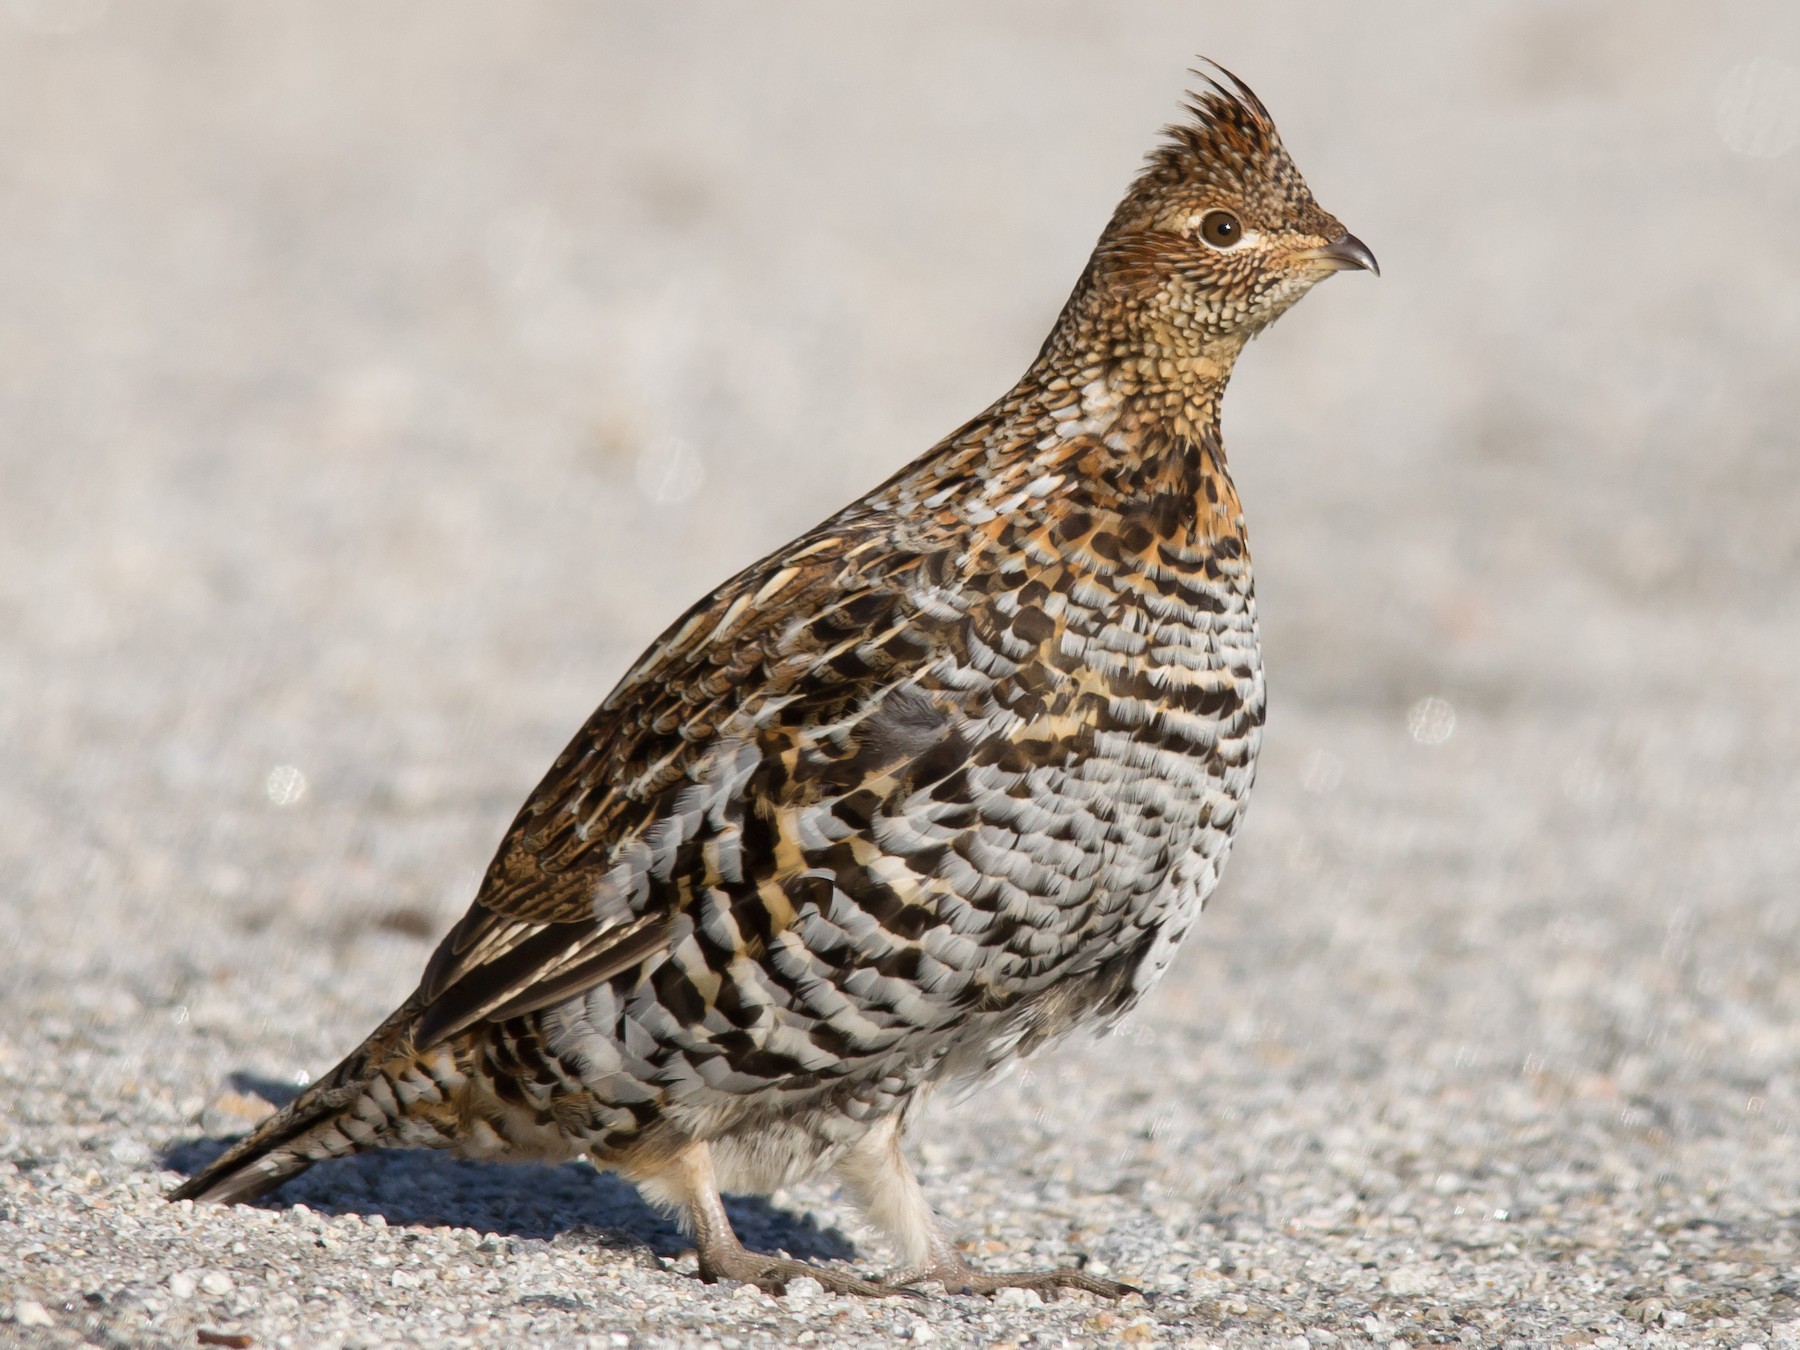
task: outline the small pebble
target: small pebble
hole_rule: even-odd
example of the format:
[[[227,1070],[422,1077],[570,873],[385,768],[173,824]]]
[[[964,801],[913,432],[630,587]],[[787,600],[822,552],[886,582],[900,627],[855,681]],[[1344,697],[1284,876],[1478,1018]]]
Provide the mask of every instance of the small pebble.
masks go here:
[[[802,1276],[789,1282],[786,1289],[786,1298],[788,1302],[796,1304],[807,1304],[824,1294],[824,1288],[820,1281],[808,1276]]]
[[[993,1300],[998,1306],[1018,1308],[1043,1306],[1043,1299],[1035,1289],[1013,1287],[999,1289],[995,1294]]]
[[[19,1325],[29,1327],[48,1327],[54,1325],[54,1319],[41,1303],[31,1300],[21,1300],[15,1302],[13,1306],[13,1319]]]

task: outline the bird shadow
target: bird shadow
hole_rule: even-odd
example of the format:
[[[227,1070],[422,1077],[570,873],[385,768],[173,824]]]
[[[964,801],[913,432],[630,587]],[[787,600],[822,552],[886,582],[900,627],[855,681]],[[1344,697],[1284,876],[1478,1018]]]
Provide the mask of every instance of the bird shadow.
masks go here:
[[[670,1259],[693,1249],[692,1238],[644,1201],[630,1182],[584,1164],[542,1165],[467,1161],[429,1150],[388,1149],[320,1163],[254,1203],[261,1208],[283,1210],[301,1204],[322,1215],[380,1216],[387,1226],[401,1228],[463,1227],[512,1240],[635,1252]],[[810,1261],[855,1260],[855,1245],[836,1226],[823,1226],[810,1214],[791,1212],[760,1197],[727,1196],[724,1203],[740,1240],[752,1250]],[[161,1166],[191,1177],[236,1141],[201,1136],[174,1141],[159,1154]],[[293,1085],[240,1073],[228,1078],[233,1090],[255,1094],[279,1108],[298,1094]]]

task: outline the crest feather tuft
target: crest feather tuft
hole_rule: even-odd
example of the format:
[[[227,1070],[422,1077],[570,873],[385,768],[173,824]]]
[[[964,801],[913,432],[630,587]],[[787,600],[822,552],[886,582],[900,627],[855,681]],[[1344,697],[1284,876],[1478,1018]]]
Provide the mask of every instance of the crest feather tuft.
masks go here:
[[[1148,156],[1151,174],[1203,179],[1227,178],[1241,181],[1251,170],[1274,168],[1287,157],[1268,109],[1249,86],[1218,63],[1203,58],[1190,72],[1202,83],[1188,93],[1183,105],[1189,119],[1165,127],[1162,143]]]

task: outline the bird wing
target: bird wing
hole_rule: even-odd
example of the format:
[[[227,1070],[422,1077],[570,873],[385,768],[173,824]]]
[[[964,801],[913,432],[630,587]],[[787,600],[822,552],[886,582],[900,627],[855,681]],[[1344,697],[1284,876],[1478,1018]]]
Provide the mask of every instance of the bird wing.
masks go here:
[[[665,950],[673,921],[707,885],[745,894],[804,866],[791,811],[755,818],[755,804],[818,798],[847,789],[871,770],[870,757],[917,756],[945,740],[949,720],[928,697],[889,697],[916,674],[939,626],[957,619],[951,596],[962,567],[954,549],[905,546],[878,515],[842,516],[742,572],[692,607],[642,657],[580,730],[521,809],[498,849],[473,906],[434,952],[415,998],[417,1045],[431,1045],[480,1020],[499,1020],[554,1005]]]

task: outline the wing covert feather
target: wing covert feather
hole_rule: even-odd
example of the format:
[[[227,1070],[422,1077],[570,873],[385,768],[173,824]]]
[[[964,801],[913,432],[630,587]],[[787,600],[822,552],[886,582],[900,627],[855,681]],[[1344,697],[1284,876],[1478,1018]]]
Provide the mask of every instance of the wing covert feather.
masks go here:
[[[560,1001],[653,956],[667,946],[670,924],[692,899],[692,872],[723,869],[731,886],[777,865],[771,857],[745,857],[746,843],[725,825],[753,777],[777,775],[776,795],[786,804],[830,791],[830,783],[787,773],[803,745],[822,728],[849,729],[915,666],[931,639],[919,630],[954,616],[921,614],[915,602],[919,586],[935,591],[955,565],[944,556],[899,550],[873,521],[852,529],[841,519],[752,566],[696,604],[652,645],[582,727],[520,810],[495,854],[474,905],[434,952],[420,987],[418,1036],[436,1041],[480,1020],[515,1016]],[[797,857],[778,821],[760,844]]]

